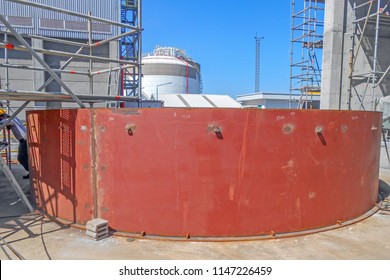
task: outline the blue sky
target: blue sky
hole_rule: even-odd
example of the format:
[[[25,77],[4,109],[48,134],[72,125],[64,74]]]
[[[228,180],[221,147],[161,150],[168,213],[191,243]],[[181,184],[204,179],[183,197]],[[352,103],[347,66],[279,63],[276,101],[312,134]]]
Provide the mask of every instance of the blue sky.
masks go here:
[[[231,1],[213,0],[143,0],[143,53],[152,52],[156,45],[177,47],[186,50],[188,56],[201,64],[203,81],[203,93],[212,94],[227,94],[233,97],[242,94],[253,93],[255,86],[255,35],[265,38],[261,42],[260,91],[289,93],[290,49],[291,34],[290,30],[291,14],[291,7],[290,0],[276,1],[252,0]]]

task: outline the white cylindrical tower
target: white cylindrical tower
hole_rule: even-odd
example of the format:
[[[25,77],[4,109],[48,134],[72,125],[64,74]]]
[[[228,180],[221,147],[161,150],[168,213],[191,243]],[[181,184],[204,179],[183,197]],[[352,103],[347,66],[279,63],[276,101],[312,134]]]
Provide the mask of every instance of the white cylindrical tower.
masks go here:
[[[163,47],[157,46],[152,54],[148,54],[143,57],[143,66],[142,70],[143,74],[142,82],[143,88],[143,93],[145,98],[158,99],[158,94],[201,94],[201,82],[200,65],[185,55],[185,51],[172,47]]]

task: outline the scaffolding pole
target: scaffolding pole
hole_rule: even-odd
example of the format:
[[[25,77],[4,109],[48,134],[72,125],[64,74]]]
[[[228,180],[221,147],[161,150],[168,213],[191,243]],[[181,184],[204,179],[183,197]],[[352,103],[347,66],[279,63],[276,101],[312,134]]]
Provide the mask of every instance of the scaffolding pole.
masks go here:
[[[317,58],[322,58],[323,37],[325,0],[301,0],[298,4],[296,0],[291,0],[291,39],[290,62],[290,90],[289,107],[291,107],[292,100],[299,95],[298,108],[303,108],[308,109],[313,108],[313,95],[319,95],[321,87],[321,68]]]
[[[40,53],[45,54],[66,57],[73,57],[88,60],[93,60],[103,62],[108,62],[126,64],[130,64],[136,66],[137,64],[136,62],[130,61],[125,61],[121,60],[102,57],[92,55],[88,55],[72,53],[63,51],[51,50],[47,49],[33,48],[28,45],[28,47],[25,45],[10,46],[4,43],[0,43],[0,48],[12,48],[12,50],[14,50],[28,52]]]
[[[25,65],[21,65],[13,64],[13,65],[5,63],[0,63],[0,67],[17,69],[22,70],[27,70],[42,71],[46,71],[46,69],[44,68],[29,66]],[[59,73],[75,74],[82,75],[89,75],[89,72],[78,71],[72,70],[54,69],[52,69],[54,72]]]
[[[61,44],[77,46],[82,47],[86,47],[89,45],[87,44],[86,44],[74,41],[70,41],[61,39],[48,37],[36,35],[27,34],[23,34],[21,35],[25,38],[35,39],[39,39],[45,41],[57,43]],[[0,34],[8,35],[12,35],[12,33],[8,31],[4,30],[0,30]]]

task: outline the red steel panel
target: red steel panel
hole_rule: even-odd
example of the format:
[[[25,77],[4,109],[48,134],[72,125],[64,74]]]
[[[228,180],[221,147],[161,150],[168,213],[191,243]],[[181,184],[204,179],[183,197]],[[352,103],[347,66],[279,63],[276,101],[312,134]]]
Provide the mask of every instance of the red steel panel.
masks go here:
[[[27,116],[29,153],[30,165],[30,174],[35,191],[35,195],[38,205],[49,214],[69,221],[84,224],[89,220],[93,218],[94,205],[93,200],[91,170],[92,172],[91,141],[91,111],[87,110],[49,110],[30,112]]]
[[[52,212],[55,216],[83,223],[90,217],[99,217],[107,220],[114,230],[151,235],[178,237],[242,237],[295,232],[325,227],[353,219],[367,212],[374,207],[377,198],[381,125],[381,114],[377,112],[309,110],[207,109],[165,109],[89,109],[69,110],[75,122],[71,129],[74,133],[69,143],[74,149],[70,166],[57,170],[50,161],[62,158],[64,153],[57,144],[46,143],[42,146],[40,139],[54,132],[53,138],[57,137],[59,132],[55,130],[61,120],[55,117],[63,111],[29,112],[29,120],[34,120],[41,127],[49,128],[45,134],[30,137],[30,152],[40,160],[32,173],[35,188],[42,194],[38,197],[40,205],[49,210],[53,200],[48,197],[55,194],[57,210]],[[64,183],[59,180],[69,168],[73,174],[74,204],[63,193]],[[88,133],[81,132],[81,125],[86,126]],[[46,171],[43,164],[54,167]],[[54,182],[43,184],[49,179]],[[29,127],[30,135],[34,129]]]

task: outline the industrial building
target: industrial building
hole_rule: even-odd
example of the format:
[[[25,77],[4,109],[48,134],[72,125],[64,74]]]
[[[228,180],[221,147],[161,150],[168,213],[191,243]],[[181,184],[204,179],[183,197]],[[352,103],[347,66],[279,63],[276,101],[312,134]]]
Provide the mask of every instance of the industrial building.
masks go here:
[[[4,176],[0,176],[0,197],[6,201],[0,208],[5,214],[0,218],[1,258],[24,258],[19,251],[27,248],[25,254],[30,258],[94,258],[147,258],[151,247],[158,251],[152,257],[175,259],[179,256],[219,258],[213,250],[221,250],[226,258],[263,258],[278,254],[277,258],[292,258],[284,252],[294,247],[307,248],[306,238],[316,241],[308,258],[390,258],[389,253],[377,250],[387,245],[389,204],[385,199],[390,193],[390,172],[380,178],[382,127],[382,112],[366,109],[365,101],[373,103],[388,93],[378,94],[377,89],[387,78],[388,70],[378,72],[381,39],[381,18],[387,16],[388,5],[378,0],[353,5],[353,12],[367,6],[362,28],[358,29],[358,12],[352,22],[360,36],[352,57],[359,58],[367,41],[363,38],[372,18],[376,18],[373,56],[366,57],[372,64],[367,87],[372,87],[373,98],[359,94],[359,110],[352,110],[352,103],[343,103],[343,73],[333,70],[345,68],[345,59],[337,60],[344,48],[332,50],[340,35],[340,21],[348,26],[343,15],[349,11],[350,0],[344,0],[345,9],[339,12],[336,1],[302,0],[303,8],[299,11],[292,0],[292,45],[301,46],[301,55],[297,57],[291,51],[290,94],[261,92],[256,79],[256,93],[237,96],[237,102],[225,95],[202,95],[201,65],[179,48],[157,46],[151,54],[142,55],[142,1],[48,1],[0,0],[1,33],[4,37],[1,68],[3,72],[0,95],[11,116],[8,121],[27,109],[26,122],[29,163],[29,181],[23,181],[18,164],[14,170],[7,151],[0,161]],[[163,251],[161,241],[167,241],[176,248],[170,255]],[[352,59],[351,88],[359,64]],[[319,16],[325,10],[323,35]],[[7,122],[0,126],[7,141]],[[73,251],[82,250],[80,254],[69,255],[68,243]],[[5,140],[0,149],[5,151],[10,147]],[[271,250],[261,246],[269,239]],[[40,248],[34,251],[38,235]],[[323,67],[319,62],[318,56],[323,56]],[[206,252],[197,255],[200,247]],[[338,78],[339,84],[328,77]],[[317,110],[320,106],[331,110]],[[372,11],[375,1],[378,9]]]
[[[306,95],[298,94],[276,93],[259,92],[257,93],[248,94],[242,95],[238,95],[236,99],[244,108],[249,108],[274,109],[278,108],[291,109],[303,108],[318,109],[320,105],[320,95]]]

